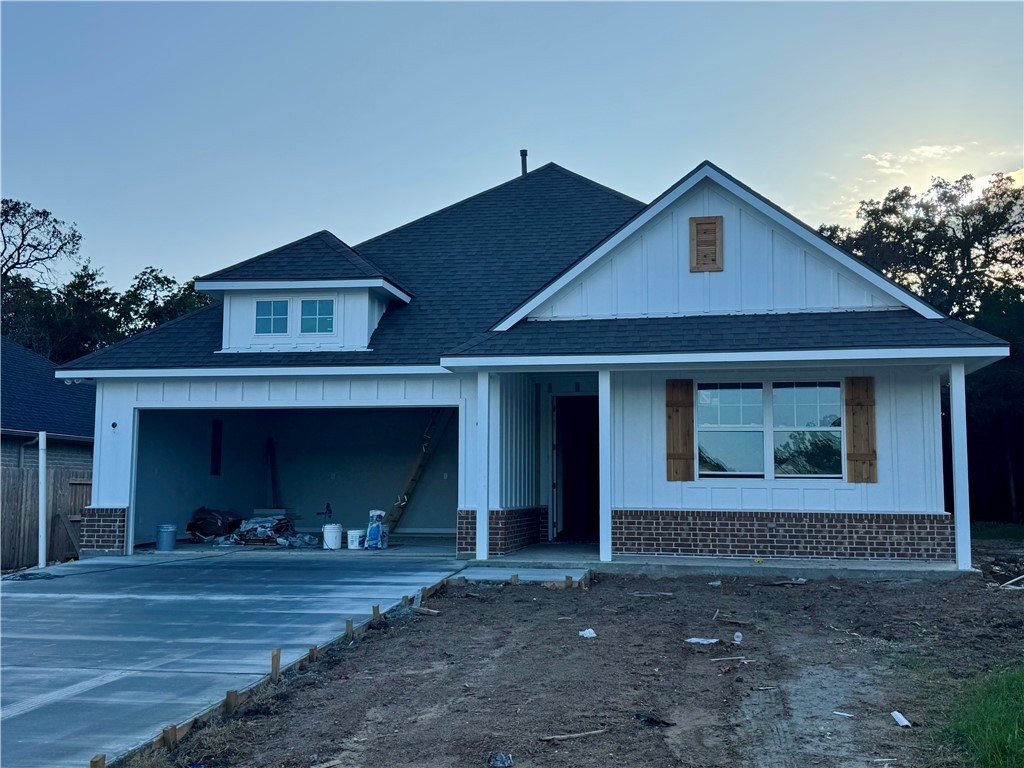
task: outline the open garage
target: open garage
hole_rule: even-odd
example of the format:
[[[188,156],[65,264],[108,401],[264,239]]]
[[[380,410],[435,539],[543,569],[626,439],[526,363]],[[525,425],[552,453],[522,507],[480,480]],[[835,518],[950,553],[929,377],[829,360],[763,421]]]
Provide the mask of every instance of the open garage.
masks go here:
[[[396,533],[454,536],[458,498],[458,414],[455,408],[408,408],[140,409],[130,539],[135,546],[155,542],[158,525],[175,524],[180,538],[199,507],[232,512],[243,518],[264,514],[286,514],[299,532],[318,533],[326,522],[342,524],[345,529],[365,527],[369,509],[389,511],[403,498],[407,503],[392,513],[398,517]],[[333,514],[329,520],[324,513],[328,503]]]

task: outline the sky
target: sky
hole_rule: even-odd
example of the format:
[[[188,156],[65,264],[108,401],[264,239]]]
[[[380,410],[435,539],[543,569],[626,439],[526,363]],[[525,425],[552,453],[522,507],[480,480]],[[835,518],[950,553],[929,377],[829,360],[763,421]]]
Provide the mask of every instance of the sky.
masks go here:
[[[325,228],[352,245],[517,176],[520,148],[528,148],[531,169],[551,161],[647,202],[707,158],[807,222],[854,224],[857,203],[903,184],[922,191],[932,178],[1019,172],[1024,166],[1024,3],[1002,3],[417,3],[1,3],[0,14],[0,187],[4,196],[27,201],[79,226],[83,252],[116,288],[125,288],[138,271],[151,264],[180,279],[207,273]]]

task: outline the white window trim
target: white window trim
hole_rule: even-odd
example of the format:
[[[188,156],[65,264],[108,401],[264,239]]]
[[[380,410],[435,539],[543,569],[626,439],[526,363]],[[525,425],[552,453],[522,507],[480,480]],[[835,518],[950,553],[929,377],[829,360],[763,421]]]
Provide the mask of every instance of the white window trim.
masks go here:
[[[297,328],[299,337],[316,337],[325,338],[338,337],[339,333],[339,322],[338,313],[339,295],[325,294],[327,295],[304,296],[298,297],[297,302],[298,321]],[[306,332],[302,331],[302,301],[332,301],[332,326],[333,330],[329,332]],[[317,319],[322,316],[316,315]]]
[[[259,339],[270,337],[285,338],[291,335],[290,331],[292,320],[292,310],[291,297],[287,296],[280,296],[272,297],[271,296],[258,298],[253,300],[253,307],[252,334],[254,338]],[[258,316],[258,304],[262,302],[275,302],[286,301],[287,309],[285,316],[286,320],[286,331],[283,333],[259,333],[256,328]],[[276,316],[271,315],[271,320]]]
[[[766,433],[765,402],[765,382],[755,381],[720,380],[712,381],[694,381],[694,456],[696,464],[695,477],[704,480],[735,480],[739,479],[760,480],[769,479],[766,470],[760,473],[740,472],[716,473],[712,475],[702,475],[700,471],[699,438],[699,432],[759,432]],[[699,422],[699,399],[700,385],[722,385],[728,384],[737,385],[756,385],[761,388],[762,398],[762,422],[758,425],[714,425],[706,427],[702,427]],[[763,455],[763,466],[765,460]]]
[[[809,480],[824,482],[846,482],[847,428],[845,412],[845,383],[843,377],[833,378],[819,376],[811,377],[779,377],[778,383],[816,383],[838,382],[840,391],[841,443],[841,475],[776,475],[774,455],[774,411],[772,398],[775,381],[768,379],[723,378],[719,377],[694,379],[694,427],[693,431],[694,477],[697,482],[726,482],[734,483],[738,480],[766,481]],[[699,466],[699,435],[701,428],[698,421],[699,390],[700,384],[760,384],[762,391],[762,424],[760,428],[729,427],[727,431],[764,431],[764,470],[763,475],[753,475],[749,473],[735,473],[710,475],[702,475]],[[835,428],[819,428],[818,431],[829,431]],[[794,431],[806,431],[793,428],[779,428]]]

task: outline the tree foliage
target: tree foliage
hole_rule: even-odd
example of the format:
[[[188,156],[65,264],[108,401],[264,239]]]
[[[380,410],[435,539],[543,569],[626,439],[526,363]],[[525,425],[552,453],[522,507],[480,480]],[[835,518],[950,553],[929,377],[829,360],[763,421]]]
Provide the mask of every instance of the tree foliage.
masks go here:
[[[891,189],[882,201],[868,200],[861,203],[857,215],[862,224],[855,229],[834,225],[822,225],[820,232],[873,267],[915,292],[938,309],[960,319],[968,319],[978,311],[983,296],[1004,289],[1019,288],[1024,271],[1024,188],[1015,185],[1009,177],[997,173],[980,194],[974,194],[974,177],[967,175],[953,182],[937,178],[923,194],[913,194],[909,187]]]
[[[28,271],[45,275],[55,263],[62,259],[76,260],[82,237],[74,225],[55,218],[48,210],[36,208],[25,202],[4,198],[0,207],[0,234],[2,238],[2,266],[0,270],[0,278],[4,281],[18,272]]]

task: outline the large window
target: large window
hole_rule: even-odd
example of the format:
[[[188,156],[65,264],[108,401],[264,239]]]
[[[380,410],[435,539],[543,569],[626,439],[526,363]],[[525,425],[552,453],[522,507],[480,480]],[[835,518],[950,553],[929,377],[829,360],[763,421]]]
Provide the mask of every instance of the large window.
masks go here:
[[[289,301],[285,300],[257,300],[256,305],[255,333],[259,335],[270,334],[288,334]]]
[[[325,334],[334,332],[334,299],[329,299],[301,300],[301,310],[300,331],[304,334],[311,334],[318,333]]]
[[[702,477],[731,476],[764,477],[764,426],[762,385],[758,383],[738,383],[734,384],[698,384],[697,412],[699,472]]]
[[[842,477],[841,387],[838,382],[772,383],[772,397],[774,448],[774,470],[776,476],[789,476]]]
[[[696,433],[699,476],[705,478],[723,477],[778,478],[797,477],[842,478],[842,396],[839,382],[761,382],[755,383],[701,383],[697,385]],[[771,464],[766,463],[766,453],[771,455]]]

